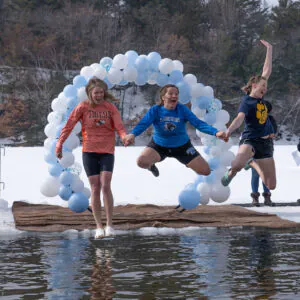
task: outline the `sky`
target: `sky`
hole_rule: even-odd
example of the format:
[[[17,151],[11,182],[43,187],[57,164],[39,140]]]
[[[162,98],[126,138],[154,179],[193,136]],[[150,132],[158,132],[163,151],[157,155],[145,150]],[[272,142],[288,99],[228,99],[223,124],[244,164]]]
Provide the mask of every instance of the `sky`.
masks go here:
[[[178,205],[178,196],[185,186],[194,182],[197,176],[194,172],[178,162],[174,159],[168,158],[157,165],[160,171],[160,175],[157,179],[148,171],[139,168],[136,164],[136,159],[144,147],[117,147],[115,154],[115,166],[112,183],[112,188],[116,205],[135,204]],[[2,156],[2,179],[5,183],[5,189],[1,191],[0,199],[11,207],[12,203],[19,200],[35,203],[44,203],[56,205],[67,206],[67,202],[62,200],[58,196],[51,198],[47,198],[40,193],[40,186],[48,175],[47,165],[44,161],[44,147],[6,147],[5,156]],[[272,200],[279,203],[296,202],[300,197],[299,183],[300,175],[300,168],[293,159],[292,152],[296,151],[296,145],[276,145],[274,158],[276,162],[277,178],[277,188],[272,193]],[[233,180],[230,185],[231,192],[228,200],[221,204],[251,203],[251,188],[250,184],[251,176],[251,171],[242,170]],[[250,208],[259,212],[274,213],[285,219],[300,222],[300,207],[286,207],[268,207]],[[1,207],[0,200],[0,227],[9,220],[13,223],[10,209],[6,213]],[[81,164],[81,147],[73,151],[77,162]],[[88,188],[87,178],[83,170],[80,176]],[[204,157],[203,146],[195,146]],[[232,146],[231,151],[236,153],[238,146]],[[210,200],[209,205],[221,205]],[[299,157],[300,152],[296,152]],[[259,191],[262,192],[262,186]]]

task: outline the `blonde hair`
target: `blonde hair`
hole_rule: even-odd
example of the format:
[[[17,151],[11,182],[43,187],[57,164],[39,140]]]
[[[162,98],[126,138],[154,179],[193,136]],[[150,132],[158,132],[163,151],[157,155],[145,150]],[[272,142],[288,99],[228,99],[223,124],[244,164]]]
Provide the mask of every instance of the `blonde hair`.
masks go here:
[[[165,103],[164,102],[162,98],[166,93],[168,88],[176,88],[179,94],[179,90],[177,86],[173,84],[168,84],[166,85],[161,88],[159,94],[160,92],[160,96],[159,100],[157,104],[161,106]]]
[[[252,84],[257,83],[261,80],[267,80],[267,78],[263,76],[258,75],[256,76],[252,76],[249,80],[247,84],[243,87],[240,89],[243,91],[248,95],[250,95],[250,94],[252,90]]]
[[[103,89],[104,91],[104,100],[109,101],[115,102],[119,102],[120,101],[113,96],[113,95],[108,92],[108,86],[104,81],[99,79],[95,77],[92,77],[88,82],[85,89],[88,97],[88,102],[93,108],[96,104],[93,100],[91,95],[94,88],[99,87]]]

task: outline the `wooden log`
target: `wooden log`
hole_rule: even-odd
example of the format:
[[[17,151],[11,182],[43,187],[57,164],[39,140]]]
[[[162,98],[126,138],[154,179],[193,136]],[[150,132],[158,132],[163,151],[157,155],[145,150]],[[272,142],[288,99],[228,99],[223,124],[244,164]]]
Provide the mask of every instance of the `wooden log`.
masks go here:
[[[277,215],[262,213],[246,209],[242,207],[231,205],[199,206],[195,209],[185,211],[180,213],[172,206],[160,206],[147,204],[139,205],[129,204],[127,205],[114,207],[113,224],[116,229],[133,229],[145,227],[165,227],[180,228],[189,226],[204,227],[221,227],[244,226],[254,226],[272,228],[299,228],[300,224],[291,221],[280,219]],[[13,203],[12,211],[17,229],[29,231],[55,232],[59,232],[71,229],[83,230],[84,229],[95,229],[95,224],[94,219],[92,214],[89,210],[82,213],[74,213],[69,209],[54,205],[32,204],[20,201]],[[104,211],[101,211],[104,225],[106,221]]]

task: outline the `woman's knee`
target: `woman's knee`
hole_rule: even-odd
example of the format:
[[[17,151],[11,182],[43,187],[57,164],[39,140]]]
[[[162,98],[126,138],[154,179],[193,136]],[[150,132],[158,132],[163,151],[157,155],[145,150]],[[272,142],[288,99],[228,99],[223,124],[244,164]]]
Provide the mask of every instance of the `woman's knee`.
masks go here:
[[[146,156],[144,156],[142,155],[138,157],[137,161],[137,165],[141,168],[149,168],[150,166],[149,160],[148,160]]]

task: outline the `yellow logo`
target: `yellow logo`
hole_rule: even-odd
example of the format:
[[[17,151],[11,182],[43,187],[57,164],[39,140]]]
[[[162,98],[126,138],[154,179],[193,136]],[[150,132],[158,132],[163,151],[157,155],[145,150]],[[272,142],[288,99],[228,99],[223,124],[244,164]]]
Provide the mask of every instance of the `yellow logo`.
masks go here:
[[[256,115],[257,119],[259,120],[259,124],[264,124],[266,122],[268,115],[268,111],[266,106],[262,103],[257,103],[256,108],[257,108]]]

